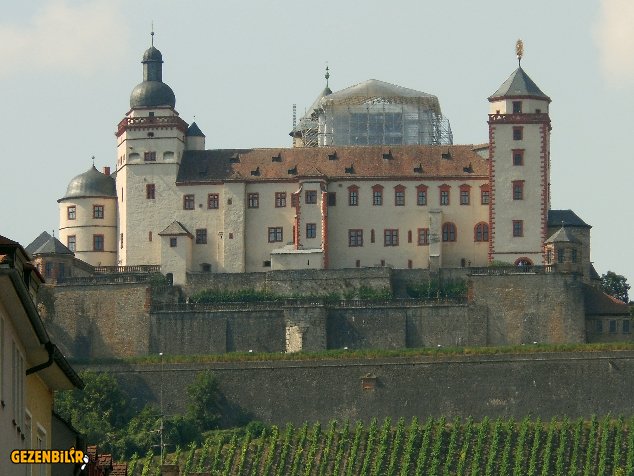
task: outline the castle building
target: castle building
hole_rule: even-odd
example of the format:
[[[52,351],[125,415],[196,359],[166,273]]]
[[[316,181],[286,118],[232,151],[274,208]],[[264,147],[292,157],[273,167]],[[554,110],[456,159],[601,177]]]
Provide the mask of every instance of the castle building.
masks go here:
[[[443,117],[437,97],[373,79],[334,93],[328,84],[291,132],[293,148],[232,149],[205,149],[205,136],[196,123],[188,124],[176,112],[174,91],[162,80],[162,53],[152,45],[143,55],[143,81],[132,90],[129,110],[118,125],[116,170],[111,176],[107,167],[102,173],[93,168],[73,179],[60,201],[60,240],[79,258],[95,266],[160,265],[163,273],[172,273],[175,283],[183,283],[190,273],[237,273],[282,269],[375,267],[426,268],[484,266],[495,260],[518,265],[546,265],[548,240],[562,225],[551,220],[550,199],[550,100],[519,66],[489,99],[489,143],[455,146],[448,120]],[[588,235],[577,257],[589,266],[589,227],[572,228]]]

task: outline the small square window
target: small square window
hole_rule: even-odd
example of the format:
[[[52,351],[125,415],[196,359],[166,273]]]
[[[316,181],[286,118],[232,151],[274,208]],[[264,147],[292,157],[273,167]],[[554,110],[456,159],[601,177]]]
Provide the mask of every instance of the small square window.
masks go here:
[[[149,161],[156,161],[156,152],[144,152],[144,161],[148,162]]]
[[[523,127],[519,126],[515,126],[517,127],[513,127],[513,140],[522,140],[523,138]]]
[[[196,229],[196,236],[195,240],[196,244],[207,244],[207,229]]]
[[[171,248],[177,247],[177,238],[175,237],[171,237],[170,240],[170,247],[173,247]]]
[[[522,113],[522,101],[513,101],[512,104],[512,109],[514,114],[518,114]]]
[[[104,206],[102,205],[93,205],[93,218],[96,219],[103,219],[104,217]]]
[[[314,223],[307,223],[306,226],[306,238],[316,238],[316,224]]]
[[[189,195],[184,195],[183,200],[183,209],[186,210],[194,210],[195,206],[195,196],[192,194],[187,194]]]
[[[249,193],[247,196],[247,204],[248,208],[259,208],[259,193]]]
[[[68,220],[75,220],[76,218],[76,207],[74,206],[71,206],[67,207],[67,216]]]
[[[313,190],[310,190],[305,192],[305,203],[308,204],[316,204],[317,202],[317,192]]]
[[[271,261],[269,260],[265,260],[267,261],[263,261],[263,265],[261,266],[266,267],[271,267]]]

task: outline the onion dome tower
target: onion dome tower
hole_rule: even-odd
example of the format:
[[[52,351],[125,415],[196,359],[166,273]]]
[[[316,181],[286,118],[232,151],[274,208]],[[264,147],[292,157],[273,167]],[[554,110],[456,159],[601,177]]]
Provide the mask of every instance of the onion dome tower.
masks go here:
[[[111,175],[109,167],[105,167],[103,173],[98,171],[93,164],[89,170],[73,178],[69,183],[65,195],[58,200],[60,217],[59,239],[70,251],[74,252],[76,257],[94,266],[115,266],[117,261],[117,199],[115,181]]]
[[[155,265],[160,263],[160,242],[151,238],[164,228],[170,212],[163,206],[168,188],[165,184],[174,184],[187,141],[188,124],[180,118],[175,108],[176,100],[173,90],[163,81],[163,54],[153,45],[154,32],[152,32],[152,43],[142,56],[143,81],[135,86],[130,95],[130,108],[118,125],[116,133],[117,141],[117,160],[116,189],[118,193],[119,227],[118,264],[122,266],[135,265]]]

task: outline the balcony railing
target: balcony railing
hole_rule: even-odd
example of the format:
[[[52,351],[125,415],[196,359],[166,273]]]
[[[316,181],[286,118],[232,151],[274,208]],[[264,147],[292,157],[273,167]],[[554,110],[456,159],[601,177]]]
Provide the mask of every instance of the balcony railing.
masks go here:
[[[118,284],[124,284],[145,283],[151,281],[152,275],[148,273],[143,274],[106,274],[90,276],[76,277],[65,277],[61,279],[58,279],[56,284],[59,286],[84,285]]]
[[[534,274],[548,274],[556,272],[556,265],[531,265],[529,266],[501,266],[477,267],[469,268],[468,274],[473,276],[482,275],[496,276],[503,275]]]
[[[132,273],[141,274],[160,273],[161,267],[160,265],[136,265],[132,266],[100,266],[94,268],[94,273],[103,275],[104,274],[117,274]]]

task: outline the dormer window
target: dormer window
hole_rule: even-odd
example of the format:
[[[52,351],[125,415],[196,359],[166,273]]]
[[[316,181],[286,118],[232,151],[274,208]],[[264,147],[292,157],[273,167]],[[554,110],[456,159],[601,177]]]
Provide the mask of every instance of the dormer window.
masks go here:
[[[512,109],[514,114],[518,114],[522,113],[522,101],[513,101],[512,104]]]

